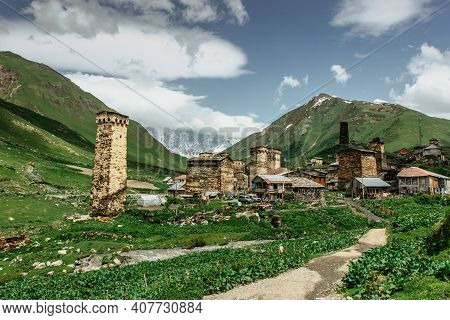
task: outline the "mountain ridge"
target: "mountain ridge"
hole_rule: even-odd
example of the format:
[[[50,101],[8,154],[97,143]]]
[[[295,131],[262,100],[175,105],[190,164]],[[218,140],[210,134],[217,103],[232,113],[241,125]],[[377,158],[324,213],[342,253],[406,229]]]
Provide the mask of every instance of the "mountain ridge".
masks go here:
[[[444,145],[450,145],[450,120],[431,117],[398,104],[369,102],[356,100],[348,100],[322,93],[305,103],[286,113],[273,122],[260,132],[255,133],[226,149],[234,158],[238,158],[248,161],[250,148],[259,145],[265,145],[280,149],[283,153],[283,162],[288,165],[302,165],[310,158],[333,147],[338,142],[339,132],[339,122],[344,121],[349,122],[351,139],[360,144],[368,144],[374,137],[380,137],[386,144],[387,151],[392,152],[403,147],[411,148],[419,143],[419,118],[421,118],[423,135],[423,144],[432,138],[439,138]]]

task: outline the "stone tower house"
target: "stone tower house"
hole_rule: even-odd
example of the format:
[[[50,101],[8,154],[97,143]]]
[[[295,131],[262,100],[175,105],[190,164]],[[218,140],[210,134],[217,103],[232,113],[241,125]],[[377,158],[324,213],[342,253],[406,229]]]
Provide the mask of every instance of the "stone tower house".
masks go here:
[[[251,160],[248,166],[249,182],[251,183],[257,175],[265,174],[269,174],[275,170],[281,168],[281,151],[274,149],[261,146],[251,148]]]
[[[370,142],[369,149],[375,152],[376,153],[376,157],[377,169],[378,173],[388,169],[387,161],[387,157],[385,149],[385,144],[379,139],[381,138],[376,137]]]
[[[186,190],[188,194],[195,194],[199,195],[211,191],[216,191],[223,195],[234,192],[234,164],[228,153],[214,154],[210,152],[204,152],[198,155],[200,156],[188,159],[186,175]]]
[[[127,130],[129,122],[128,117],[114,112],[104,111],[97,114],[96,120],[97,126],[96,142],[94,163],[93,176],[91,191],[91,216],[115,216],[119,214],[123,211],[126,198],[127,178]]]

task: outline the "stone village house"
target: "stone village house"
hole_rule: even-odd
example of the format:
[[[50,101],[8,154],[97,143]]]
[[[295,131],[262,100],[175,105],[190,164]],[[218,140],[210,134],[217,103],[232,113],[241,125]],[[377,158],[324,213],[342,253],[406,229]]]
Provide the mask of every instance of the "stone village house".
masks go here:
[[[392,186],[379,178],[355,178],[352,183],[352,197],[373,198],[379,198],[383,197],[389,193],[389,188]]]
[[[292,189],[292,180],[289,178],[282,175],[257,175],[252,181],[252,192],[259,196],[262,200],[269,201],[275,201],[278,199],[283,199],[285,192]]]
[[[399,193],[403,195],[409,195],[416,194],[422,192],[430,194],[450,194],[450,178],[442,175],[438,174],[416,167],[404,168],[397,176],[399,183]]]

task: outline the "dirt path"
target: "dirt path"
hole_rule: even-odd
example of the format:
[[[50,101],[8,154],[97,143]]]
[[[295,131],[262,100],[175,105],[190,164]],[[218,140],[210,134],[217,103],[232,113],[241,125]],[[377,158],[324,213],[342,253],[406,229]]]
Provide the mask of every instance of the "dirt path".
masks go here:
[[[214,245],[201,247],[197,247],[192,249],[177,248],[165,249],[159,249],[137,250],[126,252],[122,252],[120,255],[127,258],[127,261],[121,265],[130,265],[145,261],[151,261],[171,259],[183,255],[196,252],[212,251],[225,248],[229,248],[234,249],[243,248],[248,246],[267,243],[274,240],[255,240],[253,241],[239,241],[231,242],[225,245]],[[100,269],[102,266],[102,261],[104,256],[108,254],[95,254],[79,260],[76,269],[77,272],[86,272]]]
[[[159,190],[159,188],[158,188],[151,183],[142,181],[134,180],[127,180],[127,186],[130,188],[140,189]],[[81,167],[73,165],[66,165],[67,167],[78,170],[83,174],[85,175],[92,176],[94,170],[90,169]]]
[[[335,289],[341,278],[346,274],[348,263],[352,260],[359,258],[363,253],[371,248],[377,247],[385,245],[387,240],[386,229],[372,229],[361,238],[360,238],[357,244],[346,249],[321,257],[312,260],[304,267],[289,271],[273,278],[261,280],[251,284],[236,288],[224,293],[204,297],[204,299],[213,300],[296,300],[337,299],[342,298],[335,293]]]
[[[347,204],[354,213],[357,214],[362,215],[373,221],[383,221],[384,219],[376,215],[366,208],[361,205],[357,202],[353,200],[349,199],[344,199],[343,202]]]

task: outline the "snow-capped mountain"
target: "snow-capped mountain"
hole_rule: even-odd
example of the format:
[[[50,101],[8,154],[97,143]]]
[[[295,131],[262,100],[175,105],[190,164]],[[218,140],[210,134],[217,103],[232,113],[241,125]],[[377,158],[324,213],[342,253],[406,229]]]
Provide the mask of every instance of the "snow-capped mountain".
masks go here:
[[[146,128],[152,136],[156,139],[171,151],[180,155],[187,157],[192,157],[197,155],[202,152],[208,151],[215,152],[221,152],[239,140],[235,138],[228,137],[214,133],[201,133],[188,129],[182,128],[182,129],[160,128]]]

